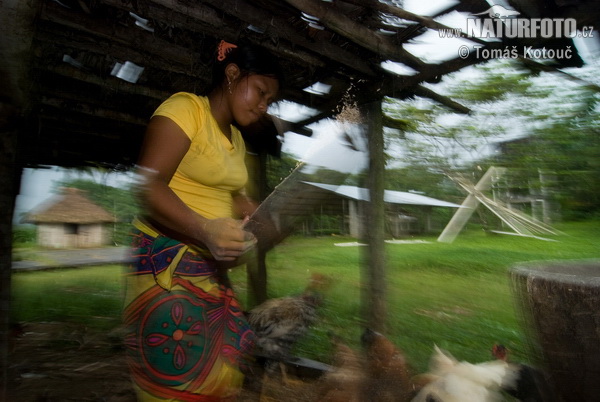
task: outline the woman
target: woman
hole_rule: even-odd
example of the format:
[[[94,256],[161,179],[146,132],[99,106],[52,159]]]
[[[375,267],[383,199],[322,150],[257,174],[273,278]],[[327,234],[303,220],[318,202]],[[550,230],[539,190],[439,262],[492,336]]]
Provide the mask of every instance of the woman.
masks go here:
[[[244,222],[233,218],[238,201],[244,202],[243,189],[248,177],[244,163],[245,146],[239,130],[232,124],[247,126],[259,120],[277,95],[281,74],[278,66],[271,55],[262,48],[249,45],[237,46],[221,41],[213,76],[213,87],[207,96],[202,97],[189,93],[176,93],[157,108],[148,125],[138,164],[143,183],[139,191],[145,215],[135,222],[134,246],[136,251],[136,260],[127,276],[127,287],[124,319],[128,329],[126,340],[129,365],[139,400],[221,401],[234,399],[239,392],[243,381],[242,366],[254,343],[254,334],[249,328],[233,292],[222,275],[221,262],[233,263],[257,243],[253,235],[243,229]]]

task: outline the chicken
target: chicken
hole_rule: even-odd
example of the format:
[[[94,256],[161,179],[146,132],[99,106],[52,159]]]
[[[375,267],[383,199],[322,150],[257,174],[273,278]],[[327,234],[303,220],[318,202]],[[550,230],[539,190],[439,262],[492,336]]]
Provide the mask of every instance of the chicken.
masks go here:
[[[384,402],[391,401],[409,401],[412,394],[412,389],[410,385],[411,370],[402,351],[383,335],[368,328],[362,333],[361,342],[365,352],[367,381],[365,392],[365,396],[372,401],[380,401]]]
[[[361,396],[366,384],[366,380],[364,364],[364,360],[360,353],[357,352],[344,343],[337,336],[331,336],[333,349],[332,366],[331,371],[325,373],[318,381],[317,401],[324,402],[362,402]]]
[[[482,402],[503,401],[502,390],[513,388],[518,375],[518,367],[501,360],[496,360],[475,364],[458,361],[448,353],[444,353],[436,346],[430,362],[430,372],[426,375],[429,381],[418,393],[412,402]]]
[[[308,330],[317,320],[317,309],[321,306],[323,299],[322,292],[330,286],[332,280],[328,277],[320,274],[313,274],[308,285],[301,295],[270,299],[251,310],[248,314],[249,323],[257,337],[257,344],[260,353],[271,359],[284,360],[290,359],[292,348],[299,339],[306,334]]]
[[[319,274],[313,274],[305,290],[300,295],[271,299],[254,308],[247,313],[249,324],[256,334],[257,354],[266,359],[262,384],[261,399],[270,386],[277,372],[276,368],[279,367],[284,385],[292,385],[293,381],[288,378],[284,362],[293,361],[292,350],[297,341],[303,337],[318,318],[317,309],[322,305],[323,297],[323,291],[330,287],[332,281],[329,277]]]
[[[517,377],[512,387],[504,388],[507,393],[520,401],[527,402],[536,402],[553,401],[551,391],[545,375],[539,370],[533,367],[523,364],[511,362],[511,365],[515,366],[517,370]],[[508,363],[508,350],[504,345],[496,344],[492,348],[492,355],[497,359]]]
[[[358,353],[334,337],[333,369],[329,372],[324,374],[319,383],[319,396],[318,401],[339,402],[360,402],[364,401],[375,402],[398,402],[409,401],[413,393],[410,387],[410,369],[402,351],[383,335],[370,329],[366,329],[361,336],[362,353]]]

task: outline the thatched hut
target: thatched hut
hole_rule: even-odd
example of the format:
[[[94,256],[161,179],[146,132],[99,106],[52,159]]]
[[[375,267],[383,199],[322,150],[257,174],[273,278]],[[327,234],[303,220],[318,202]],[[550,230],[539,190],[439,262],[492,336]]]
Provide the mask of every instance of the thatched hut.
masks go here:
[[[56,196],[32,211],[23,219],[23,223],[31,223],[37,225],[37,241],[39,246],[54,248],[79,248],[98,247],[108,244],[110,237],[110,231],[109,224],[116,221],[115,216],[89,199],[84,190],[73,188],[63,188],[61,194]]]

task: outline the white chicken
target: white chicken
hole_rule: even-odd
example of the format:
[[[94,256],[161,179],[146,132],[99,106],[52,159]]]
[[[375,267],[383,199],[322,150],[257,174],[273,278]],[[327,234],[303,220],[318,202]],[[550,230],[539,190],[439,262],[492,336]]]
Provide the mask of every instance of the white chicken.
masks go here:
[[[430,372],[421,376],[427,378],[427,383],[411,401],[416,402],[491,402],[504,400],[502,389],[513,387],[518,375],[518,367],[501,360],[497,360],[475,364],[457,360],[448,353],[442,352],[436,345],[430,363]]]

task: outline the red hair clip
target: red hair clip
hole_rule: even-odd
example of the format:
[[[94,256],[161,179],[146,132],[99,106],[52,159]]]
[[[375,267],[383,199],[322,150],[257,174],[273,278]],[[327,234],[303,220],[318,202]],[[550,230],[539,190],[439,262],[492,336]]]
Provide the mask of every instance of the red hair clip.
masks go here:
[[[217,60],[219,61],[223,61],[231,50],[237,48],[237,45],[221,40],[218,47],[218,51]]]

